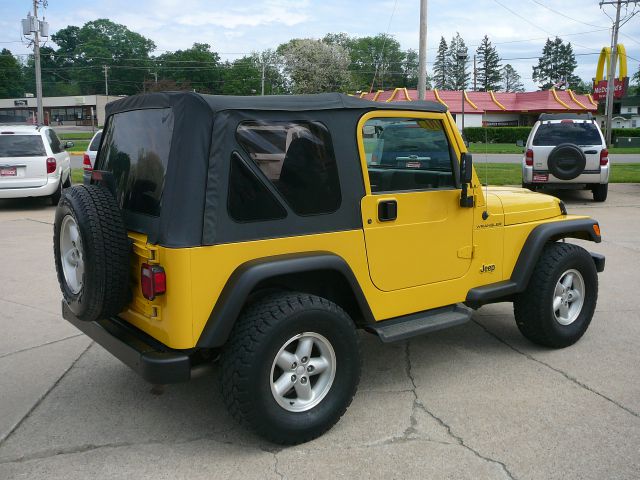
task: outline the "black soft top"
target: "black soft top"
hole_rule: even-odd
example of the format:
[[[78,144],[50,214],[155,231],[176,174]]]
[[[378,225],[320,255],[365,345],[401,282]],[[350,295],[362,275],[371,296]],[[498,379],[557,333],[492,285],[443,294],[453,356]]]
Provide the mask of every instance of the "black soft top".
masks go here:
[[[358,121],[364,113],[376,110],[404,110],[443,113],[447,108],[436,102],[374,102],[336,93],[309,95],[253,96],[226,96],[204,95],[191,92],[163,92],[126,97],[106,105],[105,132],[109,132],[110,123],[120,113],[153,109],[172,108],[173,131],[164,184],[160,217],[154,217],[125,210],[125,223],[129,229],[147,234],[150,242],[170,247],[185,247],[362,228],[360,202],[365,193],[356,133]],[[246,159],[246,153],[236,138],[237,126],[244,121],[262,121],[267,122],[290,121],[321,122],[331,135],[339,175],[342,200],[337,212],[322,215],[300,216],[291,211],[285,219],[246,223],[234,222],[227,213],[228,192],[231,158],[236,154]],[[262,175],[250,161],[246,163],[259,179]],[[102,170],[104,162],[99,153],[95,169]],[[283,200],[283,208],[290,209]]]
[[[439,103],[427,101],[397,102],[376,102],[338,93],[328,93],[308,95],[233,96],[208,95],[191,92],[163,92],[131,96],[107,104],[106,109],[107,116],[121,112],[149,108],[160,108],[171,107],[180,103],[185,103],[195,110],[200,109],[205,110],[209,114],[227,110],[280,111],[307,111],[352,109],[359,110],[388,109],[395,110],[409,110],[435,112],[446,112],[446,107]]]

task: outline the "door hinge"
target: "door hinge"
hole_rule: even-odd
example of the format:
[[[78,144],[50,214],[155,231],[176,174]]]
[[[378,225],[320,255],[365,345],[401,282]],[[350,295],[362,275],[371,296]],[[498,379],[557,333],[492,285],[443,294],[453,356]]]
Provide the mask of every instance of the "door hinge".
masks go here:
[[[466,246],[459,249],[458,248],[457,254],[458,258],[466,259],[470,259],[473,258],[474,248],[473,246]]]

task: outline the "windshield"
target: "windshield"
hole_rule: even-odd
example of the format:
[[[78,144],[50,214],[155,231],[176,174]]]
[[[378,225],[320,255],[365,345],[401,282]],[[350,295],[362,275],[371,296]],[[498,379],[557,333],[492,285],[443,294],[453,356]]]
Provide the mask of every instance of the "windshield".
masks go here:
[[[584,122],[580,123],[574,122],[564,122],[560,123],[544,123],[540,125],[533,140],[533,146],[555,146],[564,143],[570,143],[583,146],[588,145],[600,145],[602,142],[598,129],[594,123],[590,122]]]
[[[17,157],[40,156],[45,156],[46,154],[44,144],[40,135],[10,135],[4,134],[0,136],[0,157]]]

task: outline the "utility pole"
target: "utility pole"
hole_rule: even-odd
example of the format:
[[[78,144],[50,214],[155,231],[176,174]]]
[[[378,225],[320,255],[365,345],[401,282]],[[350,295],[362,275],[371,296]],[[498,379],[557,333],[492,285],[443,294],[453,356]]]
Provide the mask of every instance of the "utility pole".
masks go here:
[[[261,96],[264,96],[265,94],[265,69],[266,65],[263,58],[262,65],[261,85]]]
[[[419,100],[424,100],[426,92],[426,67],[427,45],[427,0],[420,0],[420,19],[419,42],[419,55],[418,78],[418,96]]]
[[[40,37],[48,37],[48,22],[38,20],[38,6],[41,2],[45,8],[47,4],[46,0],[33,0],[33,15],[29,12],[26,19],[22,19],[22,33],[26,36],[34,35],[33,43],[35,68],[37,107],[37,115],[36,124],[44,124],[43,100],[42,95],[41,65],[40,56]]]
[[[613,28],[613,42],[611,48],[611,62],[609,67],[607,83],[606,112],[606,142],[607,146],[611,146],[611,140],[612,136],[611,132],[612,124],[613,104],[615,84],[615,72],[617,61],[617,49],[620,15],[622,0],[617,0],[616,13],[616,19]]]
[[[477,71],[476,60],[476,56],[474,53],[473,58],[473,90],[476,91],[477,91]]]
[[[618,58],[617,59],[618,35],[621,21],[620,18],[621,8],[623,4],[628,5],[631,3],[635,5],[638,3],[638,0],[620,0],[606,1],[602,0],[600,4],[601,9],[605,5],[616,5],[616,18],[613,24],[612,31],[612,37],[610,61],[607,78],[607,91],[605,107],[606,123],[606,142],[607,146],[611,147],[612,129],[612,123],[615,83],[615,71]],[[632,18],[637,12],[635,10],[627,15],[622,23],[623,24]]]
[[[103,68],[104,72],[105,84],[105,94],[108,98],[109,93],[108,90],[108,71],[109,67],[106,65],[104,65]]]

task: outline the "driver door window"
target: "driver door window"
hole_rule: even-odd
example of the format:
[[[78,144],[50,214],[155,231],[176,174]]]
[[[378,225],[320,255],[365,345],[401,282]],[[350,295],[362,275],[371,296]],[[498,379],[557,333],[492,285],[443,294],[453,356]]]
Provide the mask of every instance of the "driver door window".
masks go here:
[[[374,194],[415,190],[452,189],[456,187],[453,158],[450,145],[441,120],[432,119],[392,118],[372,118],[365,123],[362,132],[371,189]]]

